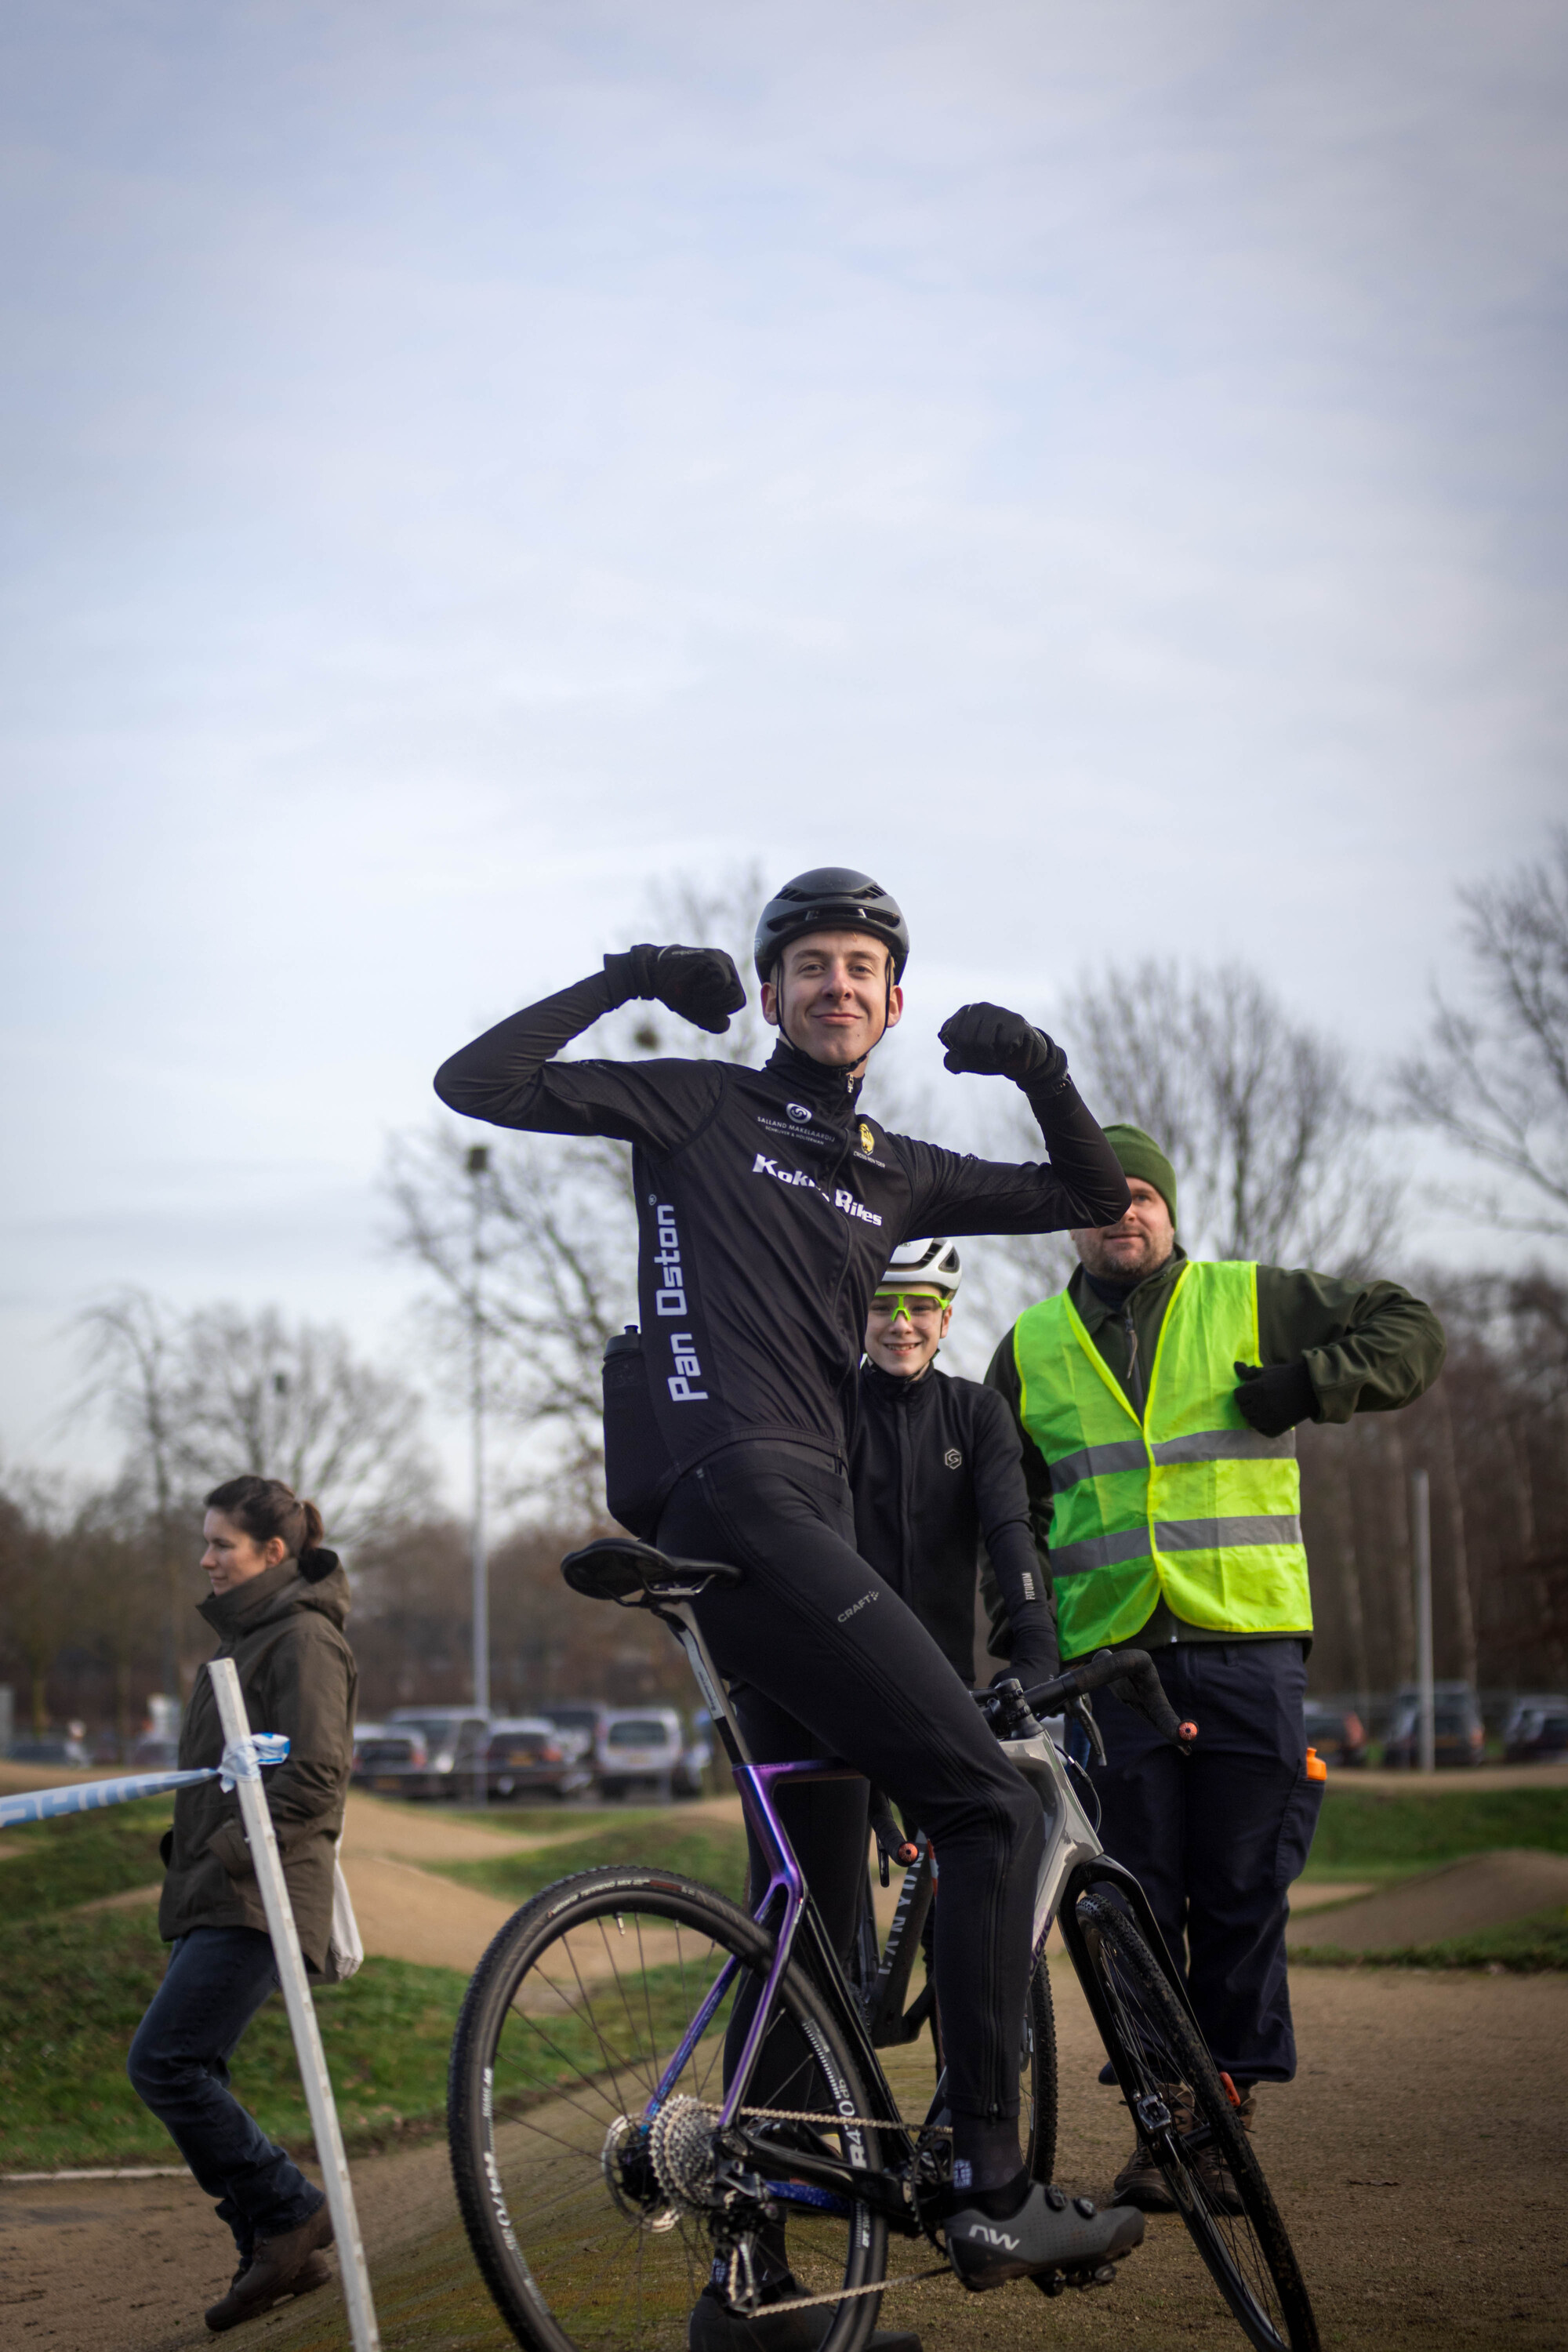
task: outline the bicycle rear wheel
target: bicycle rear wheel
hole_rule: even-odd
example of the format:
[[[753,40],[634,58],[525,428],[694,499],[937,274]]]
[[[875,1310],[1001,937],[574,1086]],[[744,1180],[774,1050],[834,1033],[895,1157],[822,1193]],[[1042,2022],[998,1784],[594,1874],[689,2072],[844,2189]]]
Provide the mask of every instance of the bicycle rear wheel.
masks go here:
[[[1200,2255],[1247,2338],[1260,2352],[1320,2352],[1316,2323],[1290,2242],[1251,2145],[1196,2027],[1133,1922],[1114,1902],[1092,1894],[1080,1897],[1075,1909],[1091,1981],[1086,1985],[1140,2139],[1152,2153]],[[1212,2165],[1221,2158],[1235,2184],[1241,2212],[1230,2213],[1216,2193]],[[1184,2133],[1178,2108],[1189,2101],[1195,2122]],[[1173,2103],[1173,2087],[1185,2095]]]
[[[772,1940],[728,1900],[695,1883],[635,1867],[601,1868],[562,1882],[524,1906],[495,1937],[469,1987],[454,2039],[448,2085],[448,2135],[458,2203],[476,2259],[504,2320],[529,2352],[685,2352],[688,2318],[719,2256],[763,2251],[743,2207],[718,2211],[711,2184],[725,2035],[738,1999],[755,1999],[771,1957]],[[819,2124],[768,2123],[742,2109],[750,2131],[880,2171],[879,2136],[840,2120],[867,2115],[866,2093],[835,2021],[814,1985],[794,1968],[785,1973],[761,2066],[771,2108],[809,2112]],[[876,2286],[885,2273],[887,2222],[871,2209],[782,2183],[769,2192],[787,2213],[787,2261],[805,2295]],[[826,2306],[822,2352],[858,2352],[874,2326],[879,2296],[869,2292]],[[731,1973],[716,2003],[708,2006],[726,1967]]]

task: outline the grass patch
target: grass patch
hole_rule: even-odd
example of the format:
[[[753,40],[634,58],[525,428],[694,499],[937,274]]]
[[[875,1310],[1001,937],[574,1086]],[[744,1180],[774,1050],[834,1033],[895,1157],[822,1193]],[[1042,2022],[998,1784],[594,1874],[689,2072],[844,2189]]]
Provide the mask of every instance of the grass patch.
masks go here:
[[[1427,1945],[1352,1953],[1330,1945],[1293,1948],[1289,1964],[1345,1968],[1360,1966],[1416,1968],[1431,1969],[1488,1968],[1517,1974],[1568,1970],[1568,1911],[1554,1908],[1504,1926]]]
[[[46,1933],[9,1922],[0,1928],[0,1979],[7,1988],[0,2035],[0,2138],[6,2169],[128,2160],[171,2161],[169,2137],[131,2089],[123,2065],[135,2028],[163,1977],[167,1956],[151,1915],[136,1911],[55,1917]],[[353,2153],[387,2146],[442,2126],[448,2046],[467,1980],[461,1972],[371,1958],[349,1984],[318,1990],[316,2007],[346,2142]],[[282,2001],[275,1995],[250,2026],[232,2064],[234,2090],[270,2135],[299,2154],[310,2148],[311,2135]]]
[[[1390,1877],[1434,1868],[1478,1852],[1519,1846],[1568,1853],[1568,1787],[1398,1793],[1353,1790],[1331,1781],[1316,1831],[1307,1876],[1319,1879]]]
[[[158,1843],[173,1819],[173,1797],[157,1797],[5,1830],[5,1843],[26,1848],[0,1864],[0,1916],[10,1923],[70,1908],[83,1902],[161,1882],[164,1872]]]
[[[486,1809],[434,1807],[401,1809],[420,1811],[425,1819],[458,1820],[509,1836],[572,1839],[623,1825],[667,1819],[671,1809],[663,1806],[607,1808],[545,1803],[497,1803]]]
[[[427,1865],[457,1882],[519,1905],[561,1879],[580,1871],[612,1864],[647,1864],[716,1887],[738,1902],[742,1900],[746,1879],[746,1843],[743,1830],[737,1824],[703,1819],[692,1821],[663,1811],[636,1819],[615,1816],[593,1833],[531,1853],[503,1854],[479,1861]]]

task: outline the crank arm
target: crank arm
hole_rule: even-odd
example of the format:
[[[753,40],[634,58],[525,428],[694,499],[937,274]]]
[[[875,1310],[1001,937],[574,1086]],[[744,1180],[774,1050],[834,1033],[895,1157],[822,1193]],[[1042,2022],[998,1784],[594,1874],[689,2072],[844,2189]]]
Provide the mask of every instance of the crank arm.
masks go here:
[[[872,2173],[802,2149],[784,2149],[742,2129],[742,2134],[746,2158],[759,2177],[782,2196],[792,2181],[831,2193],[847,2205],[860,2204],[871,2206],[905,2235],[922,2234],[902,2172]]]

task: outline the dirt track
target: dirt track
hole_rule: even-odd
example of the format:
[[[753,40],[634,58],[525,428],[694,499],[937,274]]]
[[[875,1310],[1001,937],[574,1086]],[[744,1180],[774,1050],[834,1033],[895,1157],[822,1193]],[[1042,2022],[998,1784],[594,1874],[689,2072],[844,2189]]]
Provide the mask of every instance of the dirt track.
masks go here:
[[[1303,2068],[1295,2086],[1264,2095],[1258,2144],[1299,2248],[1329,2347],[1342,2352],[1451,2352],[1456,2346],[1558,2352],[1568,2338],[1568,2257],[1559,2227],[1568,2179],[1568,1979],[1299,1970],[1294,1979]],[[0,2189],[0,2340],[31,2352],[178,2352],[209,2341],[199,2314],[226,2281],[226,2238],[194,2184],[160,2180]],[[1042,2347],[1142,2352],[1241,2344],[1195,2269],[1179,2223],[1159,2221],[1113,2290],[1045,2305],[1025,2286],[971,2302],[945,2284],[904,2290],[887,2308],[921,2326],[927,2346],[1003,2352]],[[503,2352],[510,2342],[489,2308],[456,2227],[444,2150],[438,2146],[355,2166],[387,2352]],[[1074,2188],[1103,2191],[1122,2153],[1126,2129],[1115,2095],[1094,2084],[1099,2050],[1070,1971],[1054,1968],[1063,2060],[1062,2179]],[[341,2303],[334,2289],[247,2328],[245,2341],[274,2352],[324,2352],[348,2344]]]

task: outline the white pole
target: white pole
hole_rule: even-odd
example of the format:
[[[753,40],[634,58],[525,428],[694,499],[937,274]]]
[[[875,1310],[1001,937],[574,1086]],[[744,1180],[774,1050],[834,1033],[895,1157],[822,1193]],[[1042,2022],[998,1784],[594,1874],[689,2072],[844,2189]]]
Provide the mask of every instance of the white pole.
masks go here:
[[[327,2066],[276,1837],[262,1782],[259,1778],[237,1780],[243,1824],[261,1894],[333,2225],[354,2352],[380,2352],[380,2339],[359,2225]],[[218,1658],[208,1663],[226,1746],[251,1736],[234,1661]]]
[[[1417,1670],[1419,1692],[1419,1769],[1426,1773],[1435,1771],[1435,1700],[1429,1476],[1425,1468],[1415,1470],[1411,1475],[1412,1544],[1415,1566]]]

